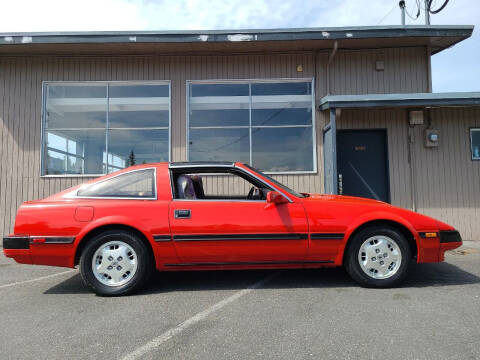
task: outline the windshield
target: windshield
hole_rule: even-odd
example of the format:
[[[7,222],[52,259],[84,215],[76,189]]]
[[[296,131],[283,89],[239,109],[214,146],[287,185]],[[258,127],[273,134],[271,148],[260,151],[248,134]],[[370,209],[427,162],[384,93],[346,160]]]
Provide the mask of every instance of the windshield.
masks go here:
[[[297,197],[302,198],[306,197],[305,195],[301,194],[279,182],[271,177],[252,167],[246,164],[242,164],[246,167],[252,170],[261,175],[270,181],[283,190]]]

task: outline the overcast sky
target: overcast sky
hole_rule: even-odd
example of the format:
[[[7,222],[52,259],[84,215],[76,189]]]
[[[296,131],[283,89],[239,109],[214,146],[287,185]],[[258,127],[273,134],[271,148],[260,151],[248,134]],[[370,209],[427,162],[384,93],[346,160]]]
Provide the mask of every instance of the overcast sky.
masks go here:
[[[195,30],[218,29],[274,28],[347,26],[400,24],[400,13],[397,0],[219,0],[75,0],[0,0],[0,32],[68,31],[145,30]],[[480,91],[480,40],[479,29],[475,28],[473,37],[433,57],[433,88],[434,92],[451,91]],[[432,24],[480,25],[480,0],[451,0],[441,13],[431,16]],[[406,0],[408,11],[413,17],[416,13],[416,0]],[[407,18],[407,24],[424,24],[424,13],[415,21]],[[445,0],[433,0],[437,3],[435,9]]]

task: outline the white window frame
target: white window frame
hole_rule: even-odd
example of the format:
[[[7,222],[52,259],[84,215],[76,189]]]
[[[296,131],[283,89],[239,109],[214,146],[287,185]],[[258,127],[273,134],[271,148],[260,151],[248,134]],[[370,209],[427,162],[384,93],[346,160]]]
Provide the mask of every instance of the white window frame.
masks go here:
[[[107,89],[106,96],[107,103],[106,114],[106,124],[104,129],[106,132],[105,152],[107,153],[107,164],[108,162],[108,130],[116,130],[119,128],[109,128],[108,124],[109,112],[109,97],[108,90],[110,85],[168,85],[168,109],[169,113],[168,120],[168,129],[165,127],[146,127],[138,128],[134,127],[128,128],[121,128],[121,130],[168,130],[168,161],[171,162],[171,152],[172,142],[171,144],[172,101],[171,80],[133,80],[131,81],[42,81],[42,100],[41,123],[40,175],[41,178],[80,178],[84,177],[88,178],[108,175],[108,165],[106,165],[106,173],[102,174],[45,174],[46,159],[44,159],[46,134],[45,132],[52,129],[46,129],[46,112],[47,92],[46,90],[48,85],[74,85],[105,84]]]
[[[470,142],[471,156],[471,160],[474,161],[480,161],[480,157],[474,157],[473,138],[473,133],[476,132],[480,133],[480,128],[471,128],[469,129],[470,135]],[[480,147],[480,144],[479,145]]]
[[[268,83],[286,83],[311,82],[312,92],[311,96],[312,116],[312,134],[313,170],[307,171],[283,171],[277,172],[261,171],[267,174],[277,175],[286,174],[315,174],[318,172],[317,163],[317,147],[316,124],[315,90],[315,82],[313,77],[307,78],[289,78],[255,79],[228,79],[206,80],[186,80],[186,87],[186,156],[188,162],[190,157],[189,150],[190,116],[190,85],[199,84],[249,84],[251,89],[251,84]],[[233,126],[236,128],[249,128],[250,134],[249,148],[250,160],[250,164],[252,167],[252,152],[251,129],[257,126],[252,126],[251,121],[251,93],[249,96],[250,107],[249,124],[248,126]],[[289,125],[284,127],[310,127],[310,125]],[[211,128],[228,128],[228,126],[217,126]],[[271,128],[276,126],[267,126]]]

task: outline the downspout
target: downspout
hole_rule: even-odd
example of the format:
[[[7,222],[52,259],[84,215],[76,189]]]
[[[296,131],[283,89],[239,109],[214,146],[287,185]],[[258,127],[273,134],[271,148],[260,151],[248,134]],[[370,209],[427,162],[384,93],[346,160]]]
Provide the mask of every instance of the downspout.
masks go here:
[[[337,165],[337,158],[336,135],[336,131],[337,126],[336,121],[336,109],[331,107],[330,112],[330,130],[332,138],[331,143],[332,141],[332,179],[333,183],[332,186],[332,190],[333,194],[338,194]],[[334,44],[332,51],[329,56],[327,63],[326,70],[326,91],[327,95],[330,95],[330,66],[337,52],[338,48],[338,41],[335,39]]]
[[[427,92],[430,93],[433,91],[432,86],[432,77],[431,58],[431,50],[430,46],[428,46],[426,47],[427,67]]]
[[[338,48],[338,41],[336,40],[335,39],[334,44],[332,51],[329,56],[326,68],[327,86],[326,92],[328,96],[329,94],[330,96],[330,65],[332,62],[337,52]]]

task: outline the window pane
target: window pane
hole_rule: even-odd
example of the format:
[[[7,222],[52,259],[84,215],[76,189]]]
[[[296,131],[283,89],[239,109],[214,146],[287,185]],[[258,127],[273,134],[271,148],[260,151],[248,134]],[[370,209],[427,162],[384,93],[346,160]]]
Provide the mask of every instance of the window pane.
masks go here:
[[[249,126],[249,109],[250,105],[249,88],[249,84],[191,84],[191,94],[189,108],[190,110],[189,123],[190,127],[209,126]]]
[[[312,127],[296,127],[291,128],[252,128],[252,148],[253,166],[263,171],[279,172],[292,171],[313,171],[313,154]]]
[[[48,85],[46,91],[47,95],[45,113],[45,124],[46,128],[105,128],[106,124],[106,115],[107,107],[106,92],[106,84],[89,84],[87,85]]]
[[[190,161],[232,161],[249,162],[249,129],[191,129],[189,135],[189,157]]]
[[[249,126],[250,101],[248,84],[191,84],[189,127],[196,127],[219,126],[225,127],[238,126]],[[191,161],[202,160],[249,161],[249,129],[234,128],[232,129],[190,129],[189,138],[189,157]]]
[[[45,155],[46,153],[45,170],[45,174],[101,174],[105,172],[102,165],[103,152],[105,151],[105,130],[52,130],[46,132]]]
[[[109,128],[148,127],[168,127],[169,121],[169,92],[168,85],[148,84],[142,85],[118,84],[113,84],[109,86]]]
[[[189,127],[221,126],[225,127],[232,126],[249,126],[249,110],[247,109],[242,110],[234,109],[227,110],[202,110],[192,111],[189,120]]]
[[[293,83],[276,83],[252,84],[252,125],[257,126],[267,125],[271,126],[280,125],[308,125],[312,124],[312,103],[311,82],[299,83],[291,82]]]
[[[264,126],[287,125],[312,125],[312,116],[311,107],[304,108],[287,108],[265,109],[252,109],[252,126]]]
[[[154,185],[154,169],[146,169],[123,174],[107,180],[87,186],[87,187],[78,191],[76,195],[80,196],[109,197],[128,197],[151,198],[155,196]]]
[[[194,97],[217,96],[249,96],[249,84],[191,84],[191,96]]]
[[[169,98],[169,85],[165,84],[130,84],[126,83],[122,84],[111,83],[109,89],[109,98],[144,98],[165,97]]]
[[[83,174],[83,166],[84,162],[83,159],[56,152],[52,150],[47,150],[47,164],[50,174]]]
[[[471,139],[472,152],[472,158],[476,160],[480,160],[480,129],[473,129],[472,128],[471,133],[472,141]]]
[[[108,139],[109,144],[108,146],[109,172],[116,171],[121,168],[127,167],[132,165],[139,164],[168,161],[168,130],[109,130]]]
[[[284,82],[282,83],[262,83],[252,84],[252,96],[259,95],[312,95],[311,82]]]

